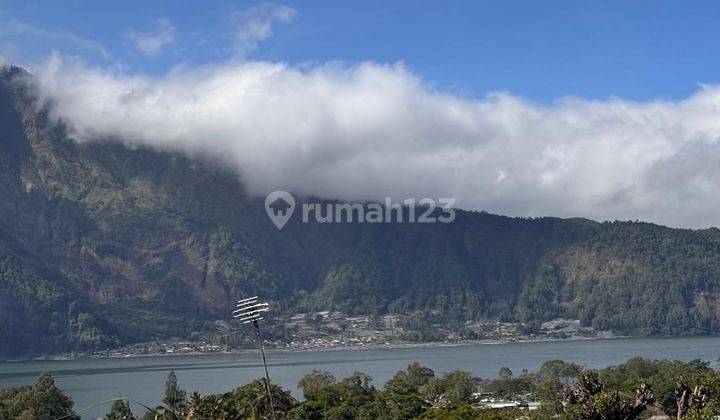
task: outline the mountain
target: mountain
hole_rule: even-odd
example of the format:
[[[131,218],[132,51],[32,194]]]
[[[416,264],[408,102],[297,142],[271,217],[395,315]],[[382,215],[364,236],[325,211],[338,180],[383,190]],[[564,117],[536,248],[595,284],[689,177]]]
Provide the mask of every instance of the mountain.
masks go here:
[[[237,297],[259,294],[277,304],[273,317],[280,318],[307,309],[334,309],[363,314],[431,310],[453,320],[493,317],[526,322],[547,320],[555,317],[578,318],[586,325],[636,334],[690,334],[718,332],[720,283],[720,230],[677,230],[640,222],[598,223],[582,219],[512,218],[480,212],[458,211],[455,222],[447,224],[333,224],[303,223],[295,217],[283,230],[277,230],[266,215],[263,198],[248,195],[237,172],[210,159],[128,145],[107,138],[81,144],[70,140],[64,125],[51,123],[47,109],[36,106],[28,73],[14,66],[0,72],[0,344],[0,356],[25,355],[102,347],[161,338],[188,337],[213,330],[215,320],[227,320]]]

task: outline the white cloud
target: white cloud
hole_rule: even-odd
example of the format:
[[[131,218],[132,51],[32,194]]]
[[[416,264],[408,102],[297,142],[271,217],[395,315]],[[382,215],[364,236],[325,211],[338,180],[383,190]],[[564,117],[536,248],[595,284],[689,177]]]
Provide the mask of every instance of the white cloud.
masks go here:
[[[131,31],[127,34],[127,38],[132,42],[135,49],[146,56],[156,56],[161,50],[175,41],[176,30],[169,19],[165,18],[161,18],[156,21],[153,29],[149,31]]]
[[[582,216],[597,219],[639,219],[677,226],[700,227],[720,224],[720,86],[704,86],[686,100],[643,102],[565,98],[549,106],[534,104],[510,94],[494,93],[475,101],[434,90],[402,66],[365,63],[354,65],[327,64],[303,69],[267,62],[244,62],[175,70],[160,78],[117,74],[55,57],[35,72],[43,97],[57,103],[52,116],[69,122],[73,136],[80,141],[112,137],[128,142],[219,157],[237,167],[251,191],[261,193],[279,189],[340,199],[380,199],[384,197],[456,197],[461,207],[512,215]]]
[[[260,42],[269,38],[273,35],[272,27],[275,22],[288,22],[294,20],[297,14],[295,10],[287,6],[264,3],[263,4],[232,13],[230,17],[234,34],[233,38],[235,51],[238,55],[242,56],[257,49]]]
[[[7,37],[31,37],[48,39],[58,41],[78,47],[98,54],[104,58],[110,58],[110,55],[104,47],[99,43],[93,40],[85,38],[65,30],[57,30],[49,29],[37,26],[18,20],[6,15],[0,9],[0,38]]]

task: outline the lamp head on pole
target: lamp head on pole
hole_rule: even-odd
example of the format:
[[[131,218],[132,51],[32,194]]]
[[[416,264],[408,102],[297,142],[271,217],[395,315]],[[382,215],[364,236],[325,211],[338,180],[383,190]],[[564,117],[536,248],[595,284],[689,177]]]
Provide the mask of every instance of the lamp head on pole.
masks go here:
[[[264,302],[259,304],[258,300],[258,296],[237,300],[236,310],[233,311],[233,317],[240,320],[244,324],[252,323],[256,331],[259,349],[262,355],[263,365],[265,370],[266,388],[269,404],[269,408],[272,415],[272,419],[276,420],[272,394],[270,386],[270,381],[265,354],[260,333],[259,321],[263,319],[263,315],[269,311],[269,304]]]
[[[269,303],[258,303],[258,296],[254,296],[254,297],[238,300],[236,308],[233,312],[233,317],[239,319],[243,324],[254,323],[263,319],[263,314],[269,311]]]

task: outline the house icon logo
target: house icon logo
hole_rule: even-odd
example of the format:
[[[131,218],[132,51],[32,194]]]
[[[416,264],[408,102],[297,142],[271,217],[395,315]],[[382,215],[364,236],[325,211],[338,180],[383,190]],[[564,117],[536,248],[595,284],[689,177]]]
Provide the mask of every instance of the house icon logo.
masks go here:
[[[285,191],[274,191],[267,196],[265,200],[265,208],[269,217],[278,229],[282,229],[290,219],[295,208],[295,201],[292,195]]]

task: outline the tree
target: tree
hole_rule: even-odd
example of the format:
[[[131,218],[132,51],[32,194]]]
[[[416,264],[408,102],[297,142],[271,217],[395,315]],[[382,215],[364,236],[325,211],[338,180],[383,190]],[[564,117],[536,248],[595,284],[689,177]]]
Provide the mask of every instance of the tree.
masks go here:
[[[709,404],[709,396],[708,391],[704,386],[698,385],[691,387],[680,377],[677,383],[675,394],[676,395],[677,415],[678,420],[690,411],[701,412]]]
[[[194,392],[191,396],[186,406],[185,416],[185,420],[226,419],[230,419],[237,418],[235,405],[232,399],[231,393],[215,395],[201,396],[198,392]]]
[[[162,407],[159,407],[155,409],[150,409],[143,415],[142,420],[159,420],[164,418],[164,415],[162,411]]]
[[[568,363],[561,360],[551,360],[543,363],[536,375],[539,381],[556,381],[566,387],[568,387],[574,384],[583,370],[582,366],[572,363]]]
[[[225,420],[244,419],[255,420],[271,418],[270,407],[265,386],[265,379],[258,379],[227,393],[203,396],[196,392],[191,395],[185,406],[185,420],[203,420],[212,419]],[[271,390],[276,417],[280,419],[288,418],[289,414],[298,404],[289,392],[276,385],[271,385]],[[309,417],[299,417],[304,419]]]
[[[165,384],[165,395],[163,400],[164,408],[163,419],[180,420],[184,414],[186,392],[179,388],[176,375],[173,370],[169,374]]]
[[[72,411],[73,404],[72,400],[55,386],[55,381],[49,373],[45,372],[36,381],[28,400],[29,409],[32,414],[30,418],[52,418],[63,417],[71,419],[79,419],[80,417],[73,415],[67,417]]]
[[[312,370],[309,374],[305,375],[298,383],[298,388],[302,390],[305,398],[309,400],[315,399],[319,392],[336,383],[335,377],[330,373],[317,370]]]
[[[435,377],[435,374],[433,370],[427,367],[421,366],[418,362],[414,362],[407,366],[406,373],[406,377],[409,385],[417,389],[418,389],[428,383],[427,382]]]
[[[61,390],[56,387],[54,380],[50,374],[46,372],[38,377],[33,387],[23,387],[16,390],[15,397],[7,409],[10,418],[33,419],[52,419],[61,417],[65,419],[75,420],[79,420],[78,416],[73,414],[73,404],[72,399],[64,394]]]
[[[427,384],[435,375],[432,369],[420,365],[416,362],[414,362],[409,365],[405,371],[398,372],[385,384],[385,389],[397,393],[417,393],[419,388]]]
[[[487,419],[498,420],[514,419],[516,417],[507,417],[500,413],[490,412],[487,411],[483,413],[493,417],[489,417],[484,416],[478,411],[466,404],[458,406],[437,406],[430,409],[417,418],[427,420],[483,420]]]
[[[499,370],[498,374],[502,379],[507,380],[511,379],[513,376],[513,372],[507,367],[503,367]]]
[[[336,418],[340,419],[361,418],[376,418],[387,417],[381,402],[378,398],[378,392],[371,384],[372,378],[364,373],[356,372],[352,375],[337,382],[329,380],[334,379],[321,372],[312,375],[312,380],[300,381],[306,384],[323,384],[323,386],[313,386],[312,391],[308,393],[309,399],[299,407],[293,410],[292,418]]]
[[[418,417],[432,406],[423,398],[419,394],[419,389],[434,378],[434,373],[431,369],[421,366],[416,362],[409,364],[405,371],[401,371],[397,373],[386,383],[384,392],[380,395],[384,407],[388,408],[385,417],[402,419]]]
[[[205,409],[205,401],[203,397],[196,391],[191,394],[191,395],[186,405],[185,414],[186,420],[193,420],[200,417],[203,413]]]
[[[232,408],[234,410],[229,418],[258,419],[271,418],[269,401],[267,395],[267,391],[264,379],[256,379],[250,383],[239,388],[228,394],[225,394],[225,398],[229,401]],[[288,391],[277,385],[272,384],[270,388],[273,400],[273,405],[275,412],[278,417],[283,418],[297,405],[297,402]]]
[[[128,401],[123,399],[117,399],[113,404],[109,413],[105,416],[105,420],[135,420],[135,417],[132,412]]]
[[[428,381],[426,385],[422,387],[421,392],[428,398],[436,402],[457,405],[467,404],[471,402],[473,393],[475,393],[481,380],[468,372],[458,370],[447,373],[442,378],[434,378]]]
[[[636,389],[634,402],[628,402],[623,399],[617,390],[608,390],[596,372],[591,371],[583,374],[580,378],[576,387],[565,391],[565,411],[573,418],[592,420],[617,419],[628,420],[636,419],[646,408],[654,402],[654,396],[649,386],[645,384],[639,385]]]

